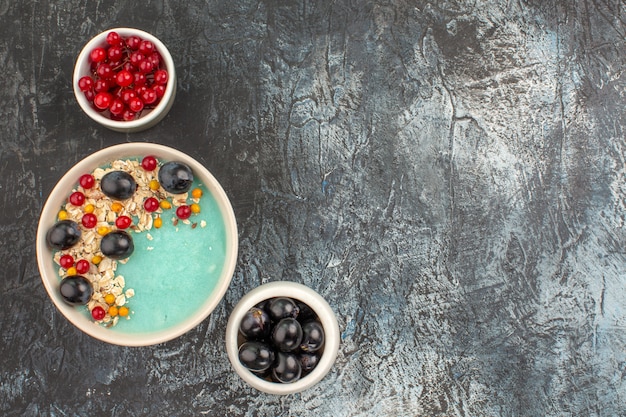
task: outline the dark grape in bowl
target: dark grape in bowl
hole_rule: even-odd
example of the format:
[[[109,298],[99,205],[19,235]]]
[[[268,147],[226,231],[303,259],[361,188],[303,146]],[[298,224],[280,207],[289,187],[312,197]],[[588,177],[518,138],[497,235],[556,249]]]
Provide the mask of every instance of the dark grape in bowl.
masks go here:
[[[335,360],[338,351],[340,335],[336,318],[330,306],[318,293],[301,284],[284,281],[263,284],[245,295],[236,306],[230,316],[226,333],[226,345],[229,358],[234,369],[249,385],[261,391],[273,394],[289,394],[306,390],[323,379],[330,370]]]

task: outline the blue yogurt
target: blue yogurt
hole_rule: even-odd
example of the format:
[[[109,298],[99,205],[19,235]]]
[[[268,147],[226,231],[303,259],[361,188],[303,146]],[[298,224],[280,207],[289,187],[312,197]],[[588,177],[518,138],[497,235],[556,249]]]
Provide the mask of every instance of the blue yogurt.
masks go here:
[[[130,333],[157,332],[177,325],[199,310],[215,288],[224,266],[226,246],[225,223],[214,197],[195,180],[192,188],[201,188],[204,193],[200,201],[201,211],[198,215],[194,214],[188,220],[193,224],[184,224],[181,219],[176,226],[171,220],[175,215],[175,208],[164,210],[161,216],[163,223],[161,228],[139,233],[132,233],[135,249],[133,253],[126,264],[119,263],[115,274],[124,276],[127,289],[132,288],[135,292],[135,296],[129,299],[127,305],[131,312],[128,319],[120,317],[118,324],[109,330]],[[201,226],[202,221],[206,222],[205,227]]]

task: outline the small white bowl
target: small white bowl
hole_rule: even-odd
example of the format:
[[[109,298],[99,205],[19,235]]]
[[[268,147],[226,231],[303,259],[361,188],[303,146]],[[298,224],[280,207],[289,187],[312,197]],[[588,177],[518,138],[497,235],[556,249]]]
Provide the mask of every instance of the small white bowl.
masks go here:
[[[301,284],[285,281],[279,281],[265,284],[253,289],[242,298],[233,310],[228,321],[226,332],[226,346],[229,359],[234,369],[243,380],[253,387],[266,393],[284,395],[300,392],[311,387],[323,379],[329,371],[334,363],[338,352],[340,336],[337,320],[329,304],[315,291]],[[325,334],[324,351],[317,366],[307,375],[293,383],[277,383],[265,380],[255,375],[241,364],[238,354],[239,346],[239,325],[245,314],[250,308],[263,301],[275,297],[288,297],[302,302],[309,306],[316,314],[323,327]]]
[[[132,28],[113,28],[101,33],[90,40],[81,51],[76,61],[73,76],[73,88],[75,96],[81,108],[91,119],[112,130],[122,132],[138,132],[154,126],[166,116],[173,104],[176,92],[176,75],[174,62],[167,48],[159,39],[144,31]],[[112,120],[94,109],[78,86],[79,79],[86,75],[90,75],[90,67],[89,54],[94,48],[106,45],[107,34],[113,31],[125,38],[133,35],[152,42],[161,56],[168,72],[169,78],[164,95],[158,105],[152,109],[145,109],[137,119],[130,121],[124,121]]]
[[[158,344],[176,338],[197,326],[214,310],[223,297],[230,284],[237,261],[238,243],[237,225],[232,207],[226,194],[216,179],[203,165],[184,153],[169,147],[150,143],[127,143],[109,147],[96,152],[77,163],[60,179],[50,194],[42,210],[36,237],[36,249],[38,266],[43,283],[51,299],[60,312],[73,324],[87,334],[102,341],[117,345],[128,346],[145,346]],[[167,328],[137,333],[118,331],[116,327],[106,328],[93,322],[84,308],[71,306],[64,302],[59,290],[60,278],[58,272],[60,267],[53,261],[53,251],[47,246],[46,233],[57,220],[57,214],[77,183],[79,177],[115,160],[141,156],[151,155],[166,161],[178,161],[186,163],[206,189],[214,197],[225,226],[224,258],[222,270],[213,289],[197,310],[180,322]],[[135,286],[136,292],[141,289]],[[159,300],[154,301],[158,306]],[[130,302],[132,308],[132,298]]]

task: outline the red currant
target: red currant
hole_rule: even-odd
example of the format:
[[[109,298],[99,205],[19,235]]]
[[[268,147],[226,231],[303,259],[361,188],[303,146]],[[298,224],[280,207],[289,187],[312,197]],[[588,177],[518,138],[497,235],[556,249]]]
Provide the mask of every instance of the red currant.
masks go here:
[[[106,311],[100,306],[96,306],[91,310],[91,314],[93,318],[93,319],[98,321],[104,319],[106,316]]]
[[[107,56],[106,50],[104,48],[100,47],[95,47],[90,53],[90,57],[91,61],[97,63],[101,62],[105,60]]]
[[[155,103],[158,97],[156,92],[151,88],[148,88],[142,93],[141,98],[146,105],[150,105]]]
[[[108,108],[111,104],[112,100],[112,96],[110,93],[104,92],[99,92],[101,93],[97,93],[94,99],[94,106],[99,109],[104,110]]]
[[[84,76],[80,78],[78,83],[79,89],[83,92],[91,90],[94,86],[94,82],[92,78],[89,76]]]
[[[85,189],[89,189],[93,187],[95,183],[95,178],[90,174],[85,174],[80,176],[79,181],[80,186],[84,188]]]
[[[94,90],[96,93],[103,92],[107,92],[110,88],[110,84],[108,80],[99,78],[95,81],[94,86]]]
[[[130,55],[129,62],[135,67],[139,67],[140,63],[144,61],[145,60],[145,56],[138,52],[134,52]]]
[[[159,202],[156,198],[152,197],[150,197],[145,200],[144,205],[144,209],[148,212],[153,212],[159,209]]]
[[[148,57],[147,57],[153,64],[156,69],[160,64],[161,62],[161,57],[159,53],[155,51]]]
[[[146,91],[148,87],[144,85],[142,86],[138,86],[135,88],[135,92],[137,96],[137,97],[141,97],[142,94]]]
[[[90,90],[84,92],[85,97],[89,102],[93,102],[96,93],[94,91]]]
[[[122,59],[123,53],[123,49],[119,46],[111,46],[107,51],[107,55],[109,60],[112,64],[114,62],[118,62]]]
[[[90,268],[90,265],[88,261],[84,259],[82,259],[76,262],[76,269],[77,273],[82,274],[84,274],[88,272]]]
[[[123,90],[121,96],[124,103],[128,104],[131,99],[137,97],[137,96],[136,92],[132,89],[128,88]]]
[[[113,46],[117,46],[122,45],[122,39],[120,35],[116,32],[112,31],[107,34],[106,40],[109,45]]]
[[[115,98],[111,103],[109,110],[112,115],[118,117],[122,117],[124,111],[126,107],[122,99],[118,98]]]
[[[130,110],[136,113],[141,111],[144,107],[144,103],[139,97],[135,97],[131,99],[130,100],[128,104]]]
[[[84,214],[81,220],[82,223],[84,227],[89,229],[94,228],[97,224],[98,220],[96,215],[92,213],[87,213],[85,214]]]
[[[146,74],[152,72],[154,68],[154,67],[153,63],[149,60],[148,60],[145,59],[140,62],[138,67],[141,72]]]
[[[139,49],[139,46],[141,42],[141,39],[137,36],[132,35],[134,36],[129,36],[126,40],[126,44],[130,50],[135,50]]]
[[[74,260],[72,256],[68,254],[65,254],[60,257],[59,263],[62,268],[67,269],[73,266],[74,264]]]
[[[81,206],[83,205],[85,201],[85,197],[83,193],[78,191],[76,191],[71,194],[69,198],[69,202],[73,205],[77,206]]]
[[[155,157],[153,156],[147,156],[142,159],[141,164],[142,168],[147,171],[153,171],[157,166],[157,161]]]
[[[122,215],[117,218],[115,222],[117,228],[121,229],[125,229],[129,227],[132,223],[132,221],[130,217]]]
[[[181,205],[183,206],[179,206],[176,210],[176,215],[181,219],[187,219],[191,216],[192,212],[191,208],[187,205]]]
[[[147,40],[142,40],[139,45],[138,51],[142,53],[142,54],[146,56],[150,55],[154,52],[155,48],[153,43],[151,41]]]
[[[137,87],[146,85],[147,81],[147,78],[145,74],[140,72],[136,72],[135,74],[134,72],[134,85]]]
[[[112,67],[107,63],[104,62],[97,66],[96,72],[99,77],[104,79],[108,79],[112,78],[114,74],[113,73]]]
[[[123,120],[127,121],[131,121],[136,119],[136,113],[130,110],[131,109],[126,109],[122,115]]]
[[[154,84],[153,89],[157,95],[157,96],[159,99],[163,97],[165,93],[165,85],[155,85]]]
[[[162,69],[155,71],[154,77],[154,81],[156,84],[163,85],[167,83],[169,76],[167,71],[163,69]]]
[[[121,71],[116,74],[115,79],[117,84],[121,87],[126,87],[130,86],[133,82],[134,81],[134,77],[132,73],[130,71],[122,69]]]

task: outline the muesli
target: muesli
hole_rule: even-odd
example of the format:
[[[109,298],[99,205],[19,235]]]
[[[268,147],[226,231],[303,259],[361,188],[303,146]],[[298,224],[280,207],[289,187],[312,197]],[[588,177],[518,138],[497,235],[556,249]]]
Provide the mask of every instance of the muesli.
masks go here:
[[[120,317],[129,319],[132,313],[130,301],[135,294],[135,289],[127,288],[124,276],[116,274],[118,263],[128,263],[134,249],[132,237],[142,233],[151,240],[150,230],[162,228],[165,213],[174,212],[169,217],[174,224],[181,223],[193,228],[198,225],[190,219],[199,213],[203,192],[201,188],[190,189],[193,181],[193,174],[188,166],[179,162],[162,162],[151,156],[147,156],[140,160],[132,158],[117,160],[80,177],[67,202],[58,213],[58,221],[47,233],[48,244],[54,249],[53,259],[59,266],[60,292],[66,302],[76,305],[85,305],[96,323],[108,327],[116,325]],[[202,221],[199,226],[203,227],[207,224]]]

